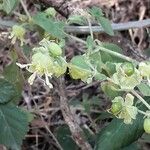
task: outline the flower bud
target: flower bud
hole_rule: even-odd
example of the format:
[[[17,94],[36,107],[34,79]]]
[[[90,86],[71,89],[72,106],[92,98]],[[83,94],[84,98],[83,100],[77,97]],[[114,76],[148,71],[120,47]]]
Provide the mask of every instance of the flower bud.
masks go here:
[[[48,47],[49,52],[53,55],[51,56],[58,57],[56,56],[61,56],[62,54],[62,50],[59,45],[53,42],[52,41]]]

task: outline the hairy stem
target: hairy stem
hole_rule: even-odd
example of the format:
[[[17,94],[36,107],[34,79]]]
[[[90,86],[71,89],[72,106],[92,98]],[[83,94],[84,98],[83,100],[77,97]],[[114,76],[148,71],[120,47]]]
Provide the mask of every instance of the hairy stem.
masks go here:
[[[98,47],[97,45],[97,50],[95,51],[102,51],[110,54],[117,57],[122,59],[133,63],[138,64],[139,62],[129,57],[124,55],[110,50],[106,48],[99,45]],[[74,36],[66,34],[69,36],[69,37],[81,43],[86,44],[86,41],[85,41]]]
[[[108,49],[101,46],[98,46],[98,48],[99,50],[107,53],[122,59],[133,63],[137,64],[139,63],[135,60],[122,54],[118,53],[114,51],[112,51]]]
[[[150,106],[138,93],[134,90],[130,92],[137,97],[150,111]]]
[[[150,116],[148,114],[143,111],[142,111],[138,109],[138,112],[146,116]]]
[[[29,19],[31,19],[31,16],[27,9],[26,5],[24,4],[23,0],[20,0],[20,2],[25,12]]]

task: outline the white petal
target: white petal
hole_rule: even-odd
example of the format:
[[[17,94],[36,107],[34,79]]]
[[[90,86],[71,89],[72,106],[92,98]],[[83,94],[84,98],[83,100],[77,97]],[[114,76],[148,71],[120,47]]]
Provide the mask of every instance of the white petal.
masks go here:
[[[45,77],[46,83],[49,87],[49,88],[53,88],[53,86],[49,81],[49,79],[47,75],[45,73]]]
[[[125,98],[125,104],[128,105],[132,106],[133,105],[134,97],[134,96],[129,93],[128,93]]]
[[[36,76],[36,72],[34,72],[28,79],[29,84],[32,85],[34,81]]]
[[[138,114],[138,111],[136,107],[132,106],[128,107],[126,107],[126,109],[128,113],[132,119],[136,119],[136,115]]]
[[[33,64],[23,64],[17,63],[15,64],[21,68],[21,69],[24,68],[25,68],[32,65]]]

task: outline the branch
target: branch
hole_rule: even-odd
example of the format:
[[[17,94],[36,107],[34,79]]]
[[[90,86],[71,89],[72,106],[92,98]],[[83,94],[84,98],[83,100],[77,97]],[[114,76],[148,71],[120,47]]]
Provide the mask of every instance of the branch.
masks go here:
[[[121,31],[130,29],[135,28],[141,28],[150,27],[150,19],[147,19],[143,20],[135,21],[131,21],[124,23],[112,23],[111,25],[113,30],[116,31]],[[66,32],[75,33],[85,34],[90,33],[90,29],[89,26],[67,26],[66,28],[65,26],[65,30]],[[104,32],[104,29],[100,26],[92,26],[91,29],[92,27],[92,31],[97,33],[98,32]]]
[[[92,150],[91,146],[90,145],[86,140],[84,136],[84,134],[82,130],[78,124],[70,109],[67,101],[68,101],[67,97],[66,96],[64,83],[64,79],[63,77],[59,79],[59,89],[60,103],[60,107],[65,121],[69,127],[72,134],[73,138],[78,146],[82,149],[80,150]]]
[[[46,7],[54,7],[57,12],[58,12],[63,16],[67,18],[68,18],[69,14],[72,12],[73,8],[73,7],[70,3],[70,1],[64,0],[35,0],[39,3],[43,3]]]
[[[121,31],[130,29],[135,28],[143,28],[150,27],[150,19],[144,19],[146,20],[135,21],[131,21],[124,23],[112,23],[111,26],[112,24],[112,29],[115,31]],[[71,33],[75,33],[86,34],[90,33],[90,29],[89,26],[66,26],[65,28],[65,32]],[[0,28],[6,28],[11,27],[16,24],[18,23],[13,21],[8,20],[8,21],[0,19]],[[97,33],[100,32],[104,32],[103,28],[99,26],[93,26],[91,27],[92,31]]]

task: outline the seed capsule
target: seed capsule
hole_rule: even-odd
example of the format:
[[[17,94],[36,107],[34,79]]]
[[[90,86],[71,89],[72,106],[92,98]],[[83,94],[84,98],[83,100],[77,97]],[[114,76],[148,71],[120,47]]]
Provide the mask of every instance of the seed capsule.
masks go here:
[[[127,76],[131,76],[134,72],[134,67],[132,63],[126,62],[121,65],[123,66],[121,66],[124,72]]]
[[[53,42],[51,42],[48,48],[49,52],[55,57],[63,55],[62,54],[62,50],[59,45]]]
[[[122,108],[122,104],[119,102],[114,102],[112,105],[110,111],[113,112],[111,113],[115,115],[119,113]]]
[[[144,121],[144,129],[146,133],[150,134],[150,118],[146,118]]]

